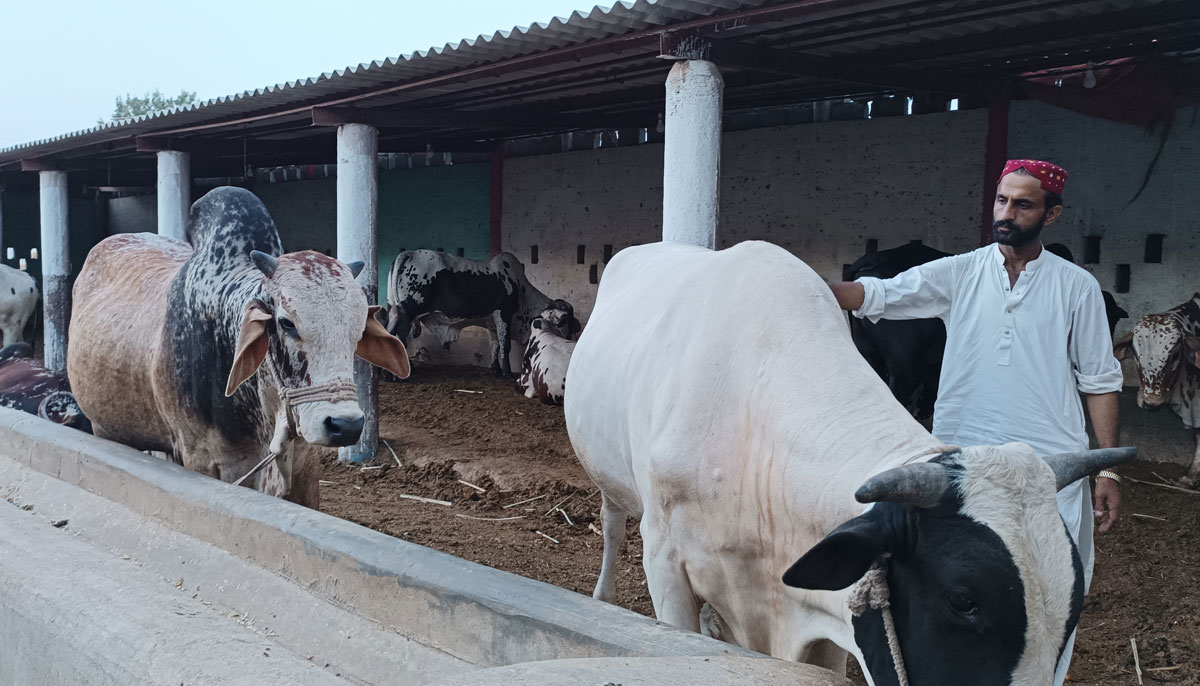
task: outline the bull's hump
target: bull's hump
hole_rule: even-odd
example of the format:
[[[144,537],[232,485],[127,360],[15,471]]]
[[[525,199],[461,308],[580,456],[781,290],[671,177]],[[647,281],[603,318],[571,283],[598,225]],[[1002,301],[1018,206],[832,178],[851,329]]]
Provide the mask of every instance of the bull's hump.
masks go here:
[[[249,191],[235,187],[219,187],[206,194],[194,203],[190,212],[187,232],[189,241],[204,260],[216,264],[249,261],[250,250],[257,250],[276,257],[283,251],[276,227],[262,201]]]

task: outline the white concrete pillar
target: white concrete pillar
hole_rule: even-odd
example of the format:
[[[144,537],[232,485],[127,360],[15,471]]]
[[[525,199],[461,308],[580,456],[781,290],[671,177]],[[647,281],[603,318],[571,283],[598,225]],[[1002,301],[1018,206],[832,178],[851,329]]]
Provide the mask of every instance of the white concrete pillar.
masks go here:
[[[684,242],[715,249],[719,211],[720,156],[724,82],[715,64],[702,60],[679,61],[672,67],[666,82],[664,156],[663,240]]]
[[[362,261],[366,265],[357,279],[366,293],[369,305],[377,305],[378,291],[377,242],[377,165],[378,131],[371,126],[360,124],[343,124],[337,130],[337,258],[344,262]],[[356,357],[355,372],[360,404],[366,416],[362,436],[357,445],[339,449],[339,460],[343,462],[360,462],[374,458],[378,445],[378,416],[377,412],[378,370],[368,363]]]
[[[44,363],[52,371],[65,374],[70,300],[69,279],[68,226],[68,190],[67,173],[62,171],[40,171],[39,175],[40,183],[40,208],[42,279],[44,311]]]
[[[186,241],[186,230],[191,202],[191,191],[190,158],[189,153],[176,151],[158,151],[157,156],[157,232],[161,235]]]

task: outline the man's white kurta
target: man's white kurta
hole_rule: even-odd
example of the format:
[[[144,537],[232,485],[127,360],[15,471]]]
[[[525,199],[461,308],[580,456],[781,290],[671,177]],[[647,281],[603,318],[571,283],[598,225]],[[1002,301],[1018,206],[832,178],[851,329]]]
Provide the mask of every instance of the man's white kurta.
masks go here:
[[[946,323],[947,340],[934,415],[933,435],[946,443],[965,446],[1026,442],[1040,455],[1086,450],[1088,442],[1080,393],[1099,394],[1120,391],[1123,378],[1119,362],[1114,357],[1101,290],[1095,279],[1085,270],[1045,250],[1028,264],[1012,288],[997,243],[914,267],[890,279],[860,278],[865,291],[864,305],[852,314],[869,320],[939,318]],[[1093,564],[1091,498],[1086,478],[1058,492],[1059,510],[1078,546],[1084,565],[1086,589],[1090,584]],[[1067,646],[1063,661],[1068,663],[1072,645]]]

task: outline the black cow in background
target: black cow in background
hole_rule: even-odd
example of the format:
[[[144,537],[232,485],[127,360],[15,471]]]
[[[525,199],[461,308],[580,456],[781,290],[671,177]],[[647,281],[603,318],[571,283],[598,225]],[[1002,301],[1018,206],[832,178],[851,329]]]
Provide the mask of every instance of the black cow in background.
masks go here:
[[[1112,294],[1107,291],[1102,291],[1102,295],[1105,305],[1106,315],[1110,330],[1110,336],[1114,333],[1116,324],[1121,319],[1128,317],[1128,313],[1117,304]],[[1074,263],[1073,253],[1064,245],[1059,243],[1045,245],[1046,250],[1070,262]]]
[[[945,325],[940,319],[881,320],[876,323],[850,316],[851,335],[857,349],[889,386],[894,396],[920,421],[932,416],[946,339]],[[949,255],[915,240],[898,247],[867,254],[844,269],[843,280],[852,280],[865,276],[881,278],[891,278],[910,268]]]
[[[467,326],[481,326],[489,331],[493,357],[493,370],[511,377],[510,358],[511,341],[516,341],[520,350],[524,350],[530,335],[530,324],[536,317],[551,317],[561,327],[563,337],[573,339],[581,329],[571,304],[561,299],[552,299],[533,286],[526,276],[524,266],[512,253],[502,252],[488,260],[475,260],[432,250],[413,250],[399,253],[392,266],[387,283],[388,331],[408,344],[411,336],[420,336],[423,330],[429,331],[446,347],[458,340],[460,331]]]

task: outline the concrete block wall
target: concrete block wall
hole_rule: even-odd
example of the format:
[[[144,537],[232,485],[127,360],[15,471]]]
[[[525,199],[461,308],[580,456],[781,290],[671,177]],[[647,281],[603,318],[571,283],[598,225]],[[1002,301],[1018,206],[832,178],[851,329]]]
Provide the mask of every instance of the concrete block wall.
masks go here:
[[[1061,242],[1071,249],[1078,263],[1083,263],[1085,236],[1100,236],[1100,262],[1084,265],[1132,316],[1118,324],[1117,336],[1129,329],[1140,315],[1163,311],[1190,298],[1200,287],[1200,198],[1196,180],[1200,175],[1200,125],[1195,125],[1197,110],[1194,106],[1178,111],[1167,143],[1142,196],[1130,204],[1161,141],[1158,135],[1142,128],[1100,120],[1035,102],[1015,102],[1010,112],[1010,157],[1042,156],[1058,163],[1069,171],[1063,219],[1045,231],[1045,242]],[[1163,234],[1162,263],[1144,263],[1146,237],[1150,234]],[[1117,264],[1130,265],[1129,293],[1115,292]]]
[[[867,239],[874,238],[881,249],[918,239],[946,251],[963,251],[977,245],[983,171],[982,151],[986,135],[986,113],[980,110],[930,115],[790,126],[725,133],[723,146],[719,248],[752,238],[777,243],[797,254],[827,278],[840,278],[842,266],[864,254]],[[597,286],[588,282],[592,265],[602,274],[604,246],[621,247],[660,240],[662,212],[662,145],[651,144],[624,148],[606,148],[507,160],[505,164],[502,245],[525,261],[530,281],[550,295],[569,299],[585,317],[592,310]],[[538,264],[531,264],[530,250],[538,246]],[[579,245],[584,245],[584,264],[577,261]],[[964,155],[963,150],[980,150],[979,155]]]

